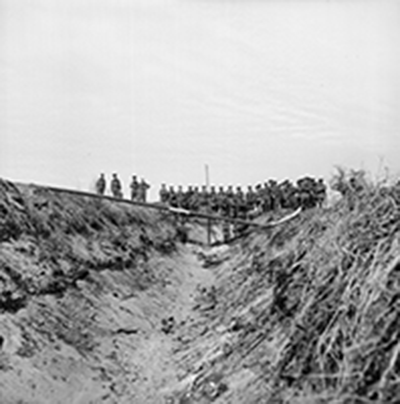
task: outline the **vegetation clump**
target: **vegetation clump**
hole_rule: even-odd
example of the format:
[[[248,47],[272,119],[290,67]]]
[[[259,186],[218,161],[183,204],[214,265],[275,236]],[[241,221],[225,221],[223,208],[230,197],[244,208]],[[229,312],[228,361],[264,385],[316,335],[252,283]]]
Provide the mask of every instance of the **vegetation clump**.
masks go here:
[[[0,311],[16,312],[25,306],[29,296],[50,295],[62,297],[67,290],[77,287],[79,280],[91,280],[91,273],[104,270],[117,271],[129,271],[135,273],[138,289],[144,289],[150,286],[156,276],[143,264],[147,261],[151,251],[162,253],[170,253],[176,250],[176,229],[163,221],[157,221],[158,217],[142,208],[132,208],[107,201],[72,195],[62,194],[41,187],[17,185],[0,179],[0,241],[1,245],[0,266]],[[28,259],[31,263],[29,268],[23,265]]]
[[[291,239],[285,243],[285,253],[278,261],[282,262],[285,257],[284,265],[275,270],[273,299],[270,311],[278,326],[284,327],[287,338],[274,369],[276,394],[286,398],[286,402],[341,402],[345,403],[372,402],[396,403],[400,396],[400,187],[383,184],[373,184],[362,171],[340,172],[333,179],[332,187],[342,194],[341,200],[331,207],[275,231],[272,241],[282,232],[291,234]]]
[[[230,275],[218,289],[219,303],[212,315],[219,323],[222,317],[227,325],[238,317],[242,325],[238,330],[231,328],[237,339],[232,349],[241,360],[236,359],[238,370],[244,359],[257,364],[260,385],[249,394],[248,402],[259,402],[258,390],[263,391],[262,396],[267,403],[397,403],[400,396],[400,185],[386,182],[373,183],[363,171],[349,171],[339,170],[332,180],[331,187],[342,196],[329,206],[307,211],[292,221],[271,230],[268,234],[254,233],[238,243],[238,257]],[[266,397],[263,383],[267,383],[269,392]],[[273,353],[265,356],[263,349]]]

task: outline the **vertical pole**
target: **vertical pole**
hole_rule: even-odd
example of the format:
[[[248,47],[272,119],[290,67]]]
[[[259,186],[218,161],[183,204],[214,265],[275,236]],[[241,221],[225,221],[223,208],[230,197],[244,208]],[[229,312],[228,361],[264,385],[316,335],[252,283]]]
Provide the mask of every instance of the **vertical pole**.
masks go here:
[[[207,220],[207,242],[210,247],[211,244],[211,220],[209,217]],[[205,164],[206,185],[206,190],[208,193],[209,189],[209,168],[208,164]],[[207,201],[207,213],[210,214],[211,214],[210,209],[210,202],[208,198]]]
[[[205,164],[205,169],[206,181],[206,185],[208,191],[209,185],[209,168],[208,164]]]

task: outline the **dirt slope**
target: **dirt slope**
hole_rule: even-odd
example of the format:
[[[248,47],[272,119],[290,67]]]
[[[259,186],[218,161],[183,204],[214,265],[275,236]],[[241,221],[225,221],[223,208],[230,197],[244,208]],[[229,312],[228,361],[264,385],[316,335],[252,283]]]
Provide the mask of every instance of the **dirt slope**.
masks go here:
[[[168,221],[146,211],[56,194],[29,187],[18,188],[7,182],[1,182],[1,209],[0,280],[0,332],[2,344],[0,363],[0,403],[22,403],[163,402],[159,391],[166,384],[177,377],[171,357],[172,339],[161,330],[163,317],[173,317],[177,325],[188,318],[192,300],[198,284],[206,285],[213,281],[189,248],[176,243],[176,230]]]
[[[239,241],[223,254],[215,254],[208,258],[209,265],[214,260],[214,269],[217,303],[207,314],[210,333],[196,344],[201,348],[193,383],[187,395],[192,398],[180,402],[208,402],[204,397],[219,403],[400,403],[400,188],[361,183],[357,189],[346,193],[341,201],[330,208],[307,211],[290,223],[266,233],[253,233]],[[193,358],[193,346],[188,346],[187,353]]]
[[[396,402],[400,396],[400,309],[399,304],[400,194],[395,190],[369,188],[347,197],[330,209],[307,211],[291,222],[270,231],[254,231],[230,245],[209,248],[180,242],[173,218],[143,209],[75,196],[61,195],[30,186],[17,186],[1,180],[0,190],[0,403],[72,403],[76,404],[101,403],[329,403]],[[189,227],[192,235],[205,235],[200,225]]]

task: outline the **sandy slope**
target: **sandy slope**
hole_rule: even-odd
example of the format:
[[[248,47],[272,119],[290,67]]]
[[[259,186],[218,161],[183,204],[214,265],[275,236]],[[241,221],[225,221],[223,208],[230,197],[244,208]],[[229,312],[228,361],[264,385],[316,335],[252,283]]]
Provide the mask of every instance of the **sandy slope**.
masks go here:
[[[209,286],[213,281],[212,273],[202,267],[197,254],[198,247],[185,246],[176,241],[174,223],[168,218],[151,215],[145,210],[51,193],[33,187],[15,186],[7,181],[0,181],[0,377],[0,403],[6,403],[151,403],[164,402],[162,390],[176,383],[181,376],[181,368],[173,357],[180,343],[178,336],[181,330],[197,321],[193,307],[200,287]],[[162,323],[162,319],[173,317],[173,326],[168,331]]]
[[[212,271],[203,268],[192,247],[183,247],[173,258],[159,257],[151,258],[148,264],[164,273],[164,285],[155,287],[151,290],[131,293],[126,286],[129,281],[129,273],[115,273],[106,270],[93,276],[95,286],[80,280],[77,290],[68,291],[61,299],[50,296],[36,298],[24,309],[15,314],[6,313],[1,316],[2,335],[5,339],[1,359],[0,397],[2,403],[72,403],[81,404],[102,402],[107,403],[162,403],[164,395],[177,383],[184,373],[180,364],[176,362],[175,353],[179,349],[182,330],[187,331],[198,319],[198,314],[193,308],[200,288],[214,283]],[[176,324],[169,335],[161,330],[161,319],[174,316]],[[67,335],[67,343],[56,337],[64,331]],[[94,289],[103,284],[100,294]],[[60,322],[65,330],[59,331]]]

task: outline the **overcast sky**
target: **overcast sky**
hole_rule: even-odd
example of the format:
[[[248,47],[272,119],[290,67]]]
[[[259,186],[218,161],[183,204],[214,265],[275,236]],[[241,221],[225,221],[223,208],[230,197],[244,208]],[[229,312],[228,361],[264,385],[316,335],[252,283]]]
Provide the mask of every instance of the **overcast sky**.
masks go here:
[[[14,180],[89,189],[99,172],[118,172],[126,188],[132,173],[144,177],[152,184],[152,197],[156,196],[160,183],[189,185],[204,183],[204,164],[210,165],[211,182],[220,185],[254,184],[269,178],[296,178],[305,174],[329,177],[334,165],[368,169],[374,174],[387,165],[393,173],[400,173],[400,1],[366,1],[211,0],[0,0],[0,176]]]

